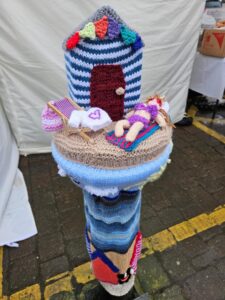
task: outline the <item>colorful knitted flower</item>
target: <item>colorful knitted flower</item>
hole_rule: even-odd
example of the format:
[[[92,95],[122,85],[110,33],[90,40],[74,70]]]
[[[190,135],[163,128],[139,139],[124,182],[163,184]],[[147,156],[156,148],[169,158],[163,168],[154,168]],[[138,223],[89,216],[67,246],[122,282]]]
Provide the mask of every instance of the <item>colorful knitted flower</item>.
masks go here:
[[[109,17],[108,20],[108,35],[109,39],[113,39],[119,36],[120,32],[120,27],[119,23],[114,20],[114,19]]]
[[[101,39],[105,39],[104,38],[107,32],[108,26],[108,20],[107,16],[102,16],[104,17],[94,23],[95,27],[95,31],[97,36]]]
[[[136,34],[135,32],[131,30],[127,27],[123,25],[120,30],[121,34],[123,40],[126,45],[130,45],[134,43],[136,40]]]
[[[67,50],[71,50],[71,49],[75,48],[78,43],[80,39],[79,32],[77,32],[74,34],[67,40],[66,45]]]
[[[83,38],[89,38],[93,40],[96,38],[95,27],[94,23],[92,22],[88,22],[90,23],[86,24],[84,28],[80,31],[79,32],[80,37]]]

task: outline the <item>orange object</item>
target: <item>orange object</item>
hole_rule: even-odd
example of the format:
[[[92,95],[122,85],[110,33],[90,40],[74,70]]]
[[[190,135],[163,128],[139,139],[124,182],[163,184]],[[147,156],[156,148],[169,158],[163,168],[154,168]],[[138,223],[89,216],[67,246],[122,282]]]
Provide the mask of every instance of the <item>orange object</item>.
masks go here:
[[[107,16],[102,16],[104,17],[94,23],[95,27],[95,31],[97,36],[101,39],[103,39],[105,36],[107,32],[108,26],[108,20]]]

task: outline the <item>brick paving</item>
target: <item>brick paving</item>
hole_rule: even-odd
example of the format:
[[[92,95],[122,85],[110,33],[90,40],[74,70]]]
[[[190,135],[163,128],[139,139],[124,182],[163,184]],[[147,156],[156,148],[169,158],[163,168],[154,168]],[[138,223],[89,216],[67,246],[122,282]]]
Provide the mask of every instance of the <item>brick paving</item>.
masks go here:
[[[20,168],[24,175],[28,187],[29,197],[38,228],[39,235],[20,243],[19,249],[4,248],[4,280],[3,289],[6,296],[35,283],[39,283],[42,290],[46,279],[69,270],[89,260],[85,246],[83,233],[85,224],[81,191],[71,183],[69,179],[58,176],[56,166],[49,153],[20,158]],[[152,235],[167,228],[204,212],[208,212],[225,203],[225,145],[214,139],[192,126],[183,128],[176,128],[174,136],[174,148],[172,156],[172,162],[168,167],[164,175],[157,182],[148,184],[143,190],[141,229],[145,237]],[[225,224],[210,229],[179,243],[175,246],[160,253],[156,253],[146,257],[140,261],[136,287],[125,299],[133,299],[145,293],[149,294],[148,298],[143,295],[142,299],[171,300],[169,299],[180,300],[186,299],[195,300],[225,300]],[[90,282],[84,286],[79,284],[72,278],[73,292],[65,292],[55,295],[51,299],[85,299],[89,300],[104,299],[111,299],[95,281]]]

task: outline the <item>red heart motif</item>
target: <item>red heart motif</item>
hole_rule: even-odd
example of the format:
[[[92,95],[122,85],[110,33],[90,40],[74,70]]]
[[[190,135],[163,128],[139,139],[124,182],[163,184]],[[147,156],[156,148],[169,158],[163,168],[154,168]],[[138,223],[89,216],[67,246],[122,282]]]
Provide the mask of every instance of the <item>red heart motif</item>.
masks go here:
[[[98,121],[101,117],[101,114],[99,109],[94,110],[96,111],[90,113],[88,116],[90,118],[94,120],[98,119]]]

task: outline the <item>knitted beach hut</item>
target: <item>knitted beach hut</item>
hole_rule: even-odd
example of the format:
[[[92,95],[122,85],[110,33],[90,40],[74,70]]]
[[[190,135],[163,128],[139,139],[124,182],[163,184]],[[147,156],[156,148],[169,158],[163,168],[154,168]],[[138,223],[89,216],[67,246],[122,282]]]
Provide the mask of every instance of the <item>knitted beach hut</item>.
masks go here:
[[[94,15],[81,25],[64,41],[63,46],[65,53],[66,68],[68,80],[69,96],[84,108],[99,107],[108,112],[111,118],[115,121],[121,119],[126,111],[133,107],[139,101],[141,85],[142,53],[143,44],[140,36],[134,31],[129,28],[113,9],[107,6],[103,6],[102,8],[98,9]]]

